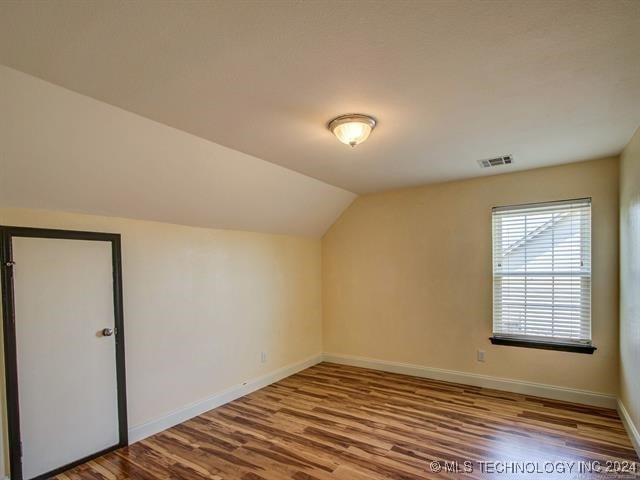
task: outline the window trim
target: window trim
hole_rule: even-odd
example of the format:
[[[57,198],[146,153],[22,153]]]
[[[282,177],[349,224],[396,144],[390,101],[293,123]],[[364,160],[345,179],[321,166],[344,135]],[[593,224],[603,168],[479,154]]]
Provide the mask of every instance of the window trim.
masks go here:
[[[593,344],[565,343],[561,342],[543,341],[519,338],[514,338],[495,336],[491,336],[489,339],[493,345],[498,345],[519,347],[550,350],[587,354],[593,354],[597,348]]]
[[[569,342],[560,340],[546,339],[539,337],[526,337],[505,335],[501,335],[493,332],[494,326],[494,319],[492,319],[492,335],[489,339],[493,345],[497,345],[530,348],[588,354],[593,354],[597,348],[593,343],[593,337],[588,341],[583,341]],[[522,209],[524,207],[543,207],[549,205],[553,205],[570,204],[579,201],[587,201],[592,206],[592,197],[582,197],[578,198],[516,204],[497,206],[492,207],[492,215],[497,212]],[[493,231],[493,218],[492,220],[492,251],[493,253],[495,247],[493,243],[495,239]],[[495,267],[493,256],[492,254],[492,272]],[[591,270],[589,279],[593,279],[593,273]],[[495,293],[492,297],[492,306],[495,299]],[[590,321],[590,327],[592,327],[592,318]],[[590,304],[590,317],[592,309]],[[590,220],[593,221],[591,215]],[[590,253],[592,256],[592,248]]]

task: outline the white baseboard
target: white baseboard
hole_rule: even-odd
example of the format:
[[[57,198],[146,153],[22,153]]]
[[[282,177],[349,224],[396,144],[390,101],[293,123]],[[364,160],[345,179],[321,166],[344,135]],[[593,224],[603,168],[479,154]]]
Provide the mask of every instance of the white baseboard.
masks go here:
[[[630,438],[638,456],[640,459],[640,433],[630,416],[624,405],[620,399],[618,399],[617,404],[617,409],[618,413],[627,432]]]
[[[601,407],[617,409],[637,450],[640,439],[637,430],[624,407],[615,396],[589,391],[477,374],[363,357],[327,353],[310,357],[300,362],[288,365],[266,375],[248,381],[213,395],[207,398],[175,410],[157,419],[129,428],[129,442],[133,443],[160,432],[187,420],[287,377],[323,361],[402,374],[523,394]]]
[[[595,406],[615,409],[617,405],[617,396],[595,392],[516,380],[471,373],[429,367],[418,365],[353,356],[328,353],[324,353],[324,360],[328,362],[372,369],[438,380],[506,391],[522,394],[547,398]]]
[[[299,362],[288,365],[268,374],[242,383],[204,399],[170,412],[162,417],[133,427],[129,428],[129,443],[131,444],[167,429],[210,410],[220,406],[287,377],[321,362],[323,355],[316,355]]]
[[[192,418],[292,375],[323,361],[396,373],[511,392],[609,408],[616,408],[636,451],[640,458],[640,434],[633,422],[622,402],[614,396],[601,393],[489,376],[404,363],[387,361],[363,357],[327,353],[310,357],[300,362],[288,365],[270,373],[242,383],[202,400],[173,411],[160,418],[129,428],[129,444],[134,443]],[[5,480],[11,479],[5,476]]]

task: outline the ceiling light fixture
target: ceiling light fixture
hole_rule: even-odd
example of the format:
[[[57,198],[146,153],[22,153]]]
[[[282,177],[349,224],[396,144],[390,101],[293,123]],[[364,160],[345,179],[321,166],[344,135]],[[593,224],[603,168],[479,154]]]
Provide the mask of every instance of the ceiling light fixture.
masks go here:
[[[332,120],[328,125],[329,130],[337,137],[340,142],[354,147],[366,140],[377,123],[373,117],[362,114],[349,114],[342,115]]]

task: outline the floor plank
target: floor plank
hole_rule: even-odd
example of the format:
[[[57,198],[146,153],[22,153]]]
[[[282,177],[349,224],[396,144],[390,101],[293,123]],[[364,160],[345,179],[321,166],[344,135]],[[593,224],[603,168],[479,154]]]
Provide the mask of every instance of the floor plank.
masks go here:
[[[130,446],[111,453],[59,475],[58,480],[94,479],[99,480],[146,479],[225,480],[386,480],[514,478],[640,478],[638,459],[616,411],[456,384],[327,363],[322,363],[281,381]]]

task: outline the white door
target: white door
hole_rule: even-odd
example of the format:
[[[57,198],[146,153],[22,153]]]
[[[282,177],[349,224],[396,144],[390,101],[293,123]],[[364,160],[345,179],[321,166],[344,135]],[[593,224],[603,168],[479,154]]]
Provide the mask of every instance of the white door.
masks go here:
[[[103,336],[103,328],[114,329],[114,317],[111,243],[106,241],[13,237],[15,319],[19,407],[23,478],[27,480],[61,467],[119,443],[115,335]]]

